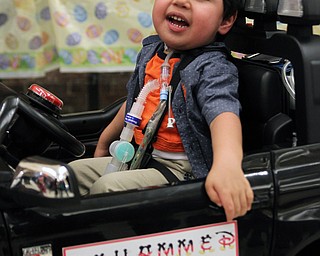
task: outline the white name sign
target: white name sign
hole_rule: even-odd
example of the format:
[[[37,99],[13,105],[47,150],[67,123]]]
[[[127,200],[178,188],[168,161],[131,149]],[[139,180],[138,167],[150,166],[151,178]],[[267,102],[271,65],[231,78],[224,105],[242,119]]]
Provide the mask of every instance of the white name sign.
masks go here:
[[[231,222],[227,222],[202,226],[159,233],[116,240],[74,246],[63,248],[63,256],[199,256],[209,255],[218,256],[238,256],[239,252],[237,229],[237,224],[236,220]]]

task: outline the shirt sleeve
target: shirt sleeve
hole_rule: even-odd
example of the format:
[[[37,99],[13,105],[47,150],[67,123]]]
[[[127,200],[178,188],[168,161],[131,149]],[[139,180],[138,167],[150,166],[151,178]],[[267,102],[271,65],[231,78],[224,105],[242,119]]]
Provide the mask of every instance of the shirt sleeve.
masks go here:
[[[208,125],[219,115],[226,112],[231,112],[239,116],[241,107],[238,98],[238,74],[237,69],[234,64],[227,60],[224,54],[219,54],[204,61],[202,67],[201,74],[199,81],[196,95],[199,108]]]

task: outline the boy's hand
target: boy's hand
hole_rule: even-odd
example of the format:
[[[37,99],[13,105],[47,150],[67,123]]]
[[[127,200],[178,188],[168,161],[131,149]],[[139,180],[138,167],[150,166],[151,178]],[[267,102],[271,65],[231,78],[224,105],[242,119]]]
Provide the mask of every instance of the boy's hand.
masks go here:
[[[209,173],[206,179],[205,184],[206,191],[211,201],[224,208],[227,220],[230,221],[237,217],[245,215],[251,208],[252,203],[254,195],[248,180],[245,177],[242,170],[227,169],[217,168],[213,167]]]

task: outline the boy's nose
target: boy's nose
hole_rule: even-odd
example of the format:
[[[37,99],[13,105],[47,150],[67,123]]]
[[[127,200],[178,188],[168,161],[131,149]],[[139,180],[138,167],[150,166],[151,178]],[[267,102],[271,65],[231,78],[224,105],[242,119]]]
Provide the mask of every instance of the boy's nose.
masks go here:
[[[190,4],[190,0],[173,0],[172,2],[173,4],[178,6],[181,7],[186,8],[190,8],[191,2]]]

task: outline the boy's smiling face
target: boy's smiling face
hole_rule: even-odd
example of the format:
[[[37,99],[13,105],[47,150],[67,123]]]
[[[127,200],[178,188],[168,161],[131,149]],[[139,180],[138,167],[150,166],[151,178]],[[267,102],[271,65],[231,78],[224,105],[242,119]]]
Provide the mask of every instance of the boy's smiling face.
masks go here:
[[[169,48],[176,50],[187,50],[208,44],[214,41],[215,36],[217,32],[223,35],[227,33],[231,28],[236,17],[236,15],[224,20],[223,15],[224,8],[223,4],[223,0],[155,0],[153,10],[153,22],[156,30],[162,40],[166,43]]]

